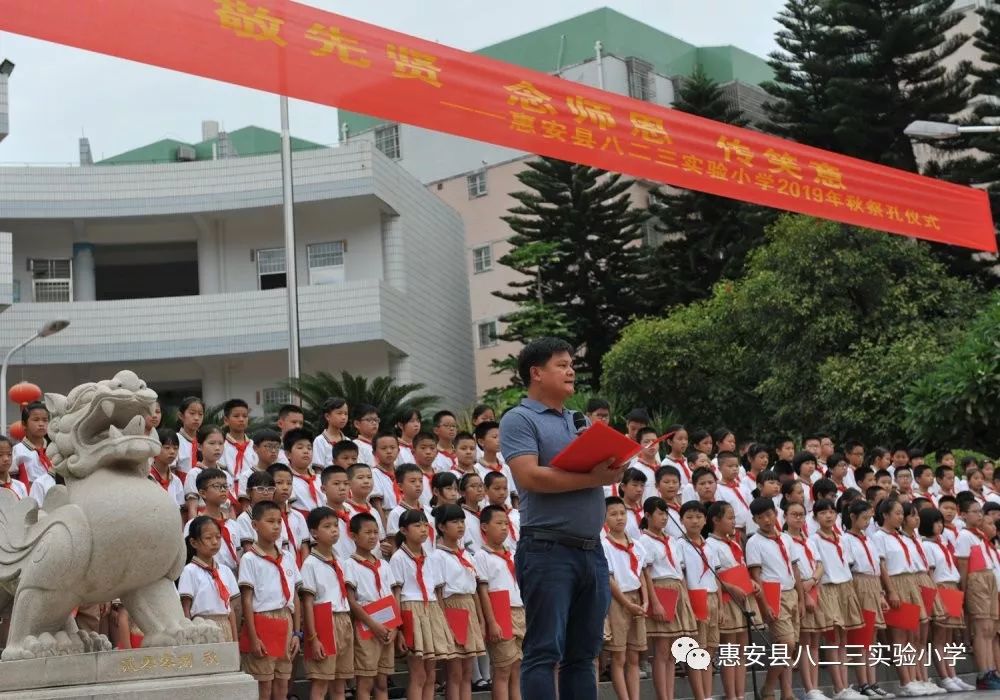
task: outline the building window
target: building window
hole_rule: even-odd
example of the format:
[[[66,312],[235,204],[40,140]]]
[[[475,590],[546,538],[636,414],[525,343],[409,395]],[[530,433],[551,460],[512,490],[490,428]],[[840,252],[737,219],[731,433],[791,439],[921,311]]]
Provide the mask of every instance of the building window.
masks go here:
[[[467,176],[467,183],[469,198],[471,199],[481,197],[487,195],[486,176],[485,170]]]
[[[499,343],[497,335],[498,335],[497,321],[480,322],[477,327],[478,343],[478,348],[486,348],[495,346]]]
[[[336,284],[345,281],[345,264],[346,241],[335,241],[331,242],[307,245],[307,252],[309,275],[309,285],[315,285]]]
[[[626,63],[629,87],[629,95],[633,98],[651,102],[655,100],[655,78],[652,64],[634,57],[627,57]]]
[[[30,258],[28,262],[28,270],[32,276],[32,298],[34,302],[72,302],[72,259],[46,259]]]
[[[17,303],[21,302],[21,285],[20,280],[15,279],[12,283],[12,303]]]
[[[272,248],[270,249],[260,249],[256,251],[257,268],[259,280],[259,290],[265,290],[282,288],[286,287],[286,261],[284,248]]]
[[[399,136],[399,126],[394,124],[377,128],[375,132],[375,142],[376,148],[392,159],[397,159],[401,158]]]
[[[492,269],[492,249],[491,245],[485,245],[473,249],[473,257],[474,273],[481,273]]]
[[[278,388],[266,388],[261,391],[261,403],[266,411],[272,411],[285,404],[291,403],[291,395],[286,389]]]

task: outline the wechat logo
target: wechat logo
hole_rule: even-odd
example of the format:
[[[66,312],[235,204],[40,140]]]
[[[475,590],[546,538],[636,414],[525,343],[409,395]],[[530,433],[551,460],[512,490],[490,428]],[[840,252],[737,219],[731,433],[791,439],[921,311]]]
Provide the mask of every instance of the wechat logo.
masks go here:
[[[690,637],[684,636],[676,639],[671,646],[671,653],[676,661],[685,663],[691,668],[699,671],[708,669],[711,664],[711,655],[705,650],[701,649],[697,641]]]

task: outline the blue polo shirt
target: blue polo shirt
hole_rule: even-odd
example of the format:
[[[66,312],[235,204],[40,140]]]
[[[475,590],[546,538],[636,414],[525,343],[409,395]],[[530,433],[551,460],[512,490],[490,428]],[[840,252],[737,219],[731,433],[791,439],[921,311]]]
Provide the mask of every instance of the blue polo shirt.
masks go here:
[[[533,399],[524,398],[519,405],[505,413],[500,422],[500,435],[501,451],[506,461],[524,455],[536,455],[543,469],[564,448],[577,437],[571,411],[552,409]],[[598,486],[564,493],[538,493],[518,488],[521,527],[537,527],[585,538],[598,538],[605,521],[604,489]]]

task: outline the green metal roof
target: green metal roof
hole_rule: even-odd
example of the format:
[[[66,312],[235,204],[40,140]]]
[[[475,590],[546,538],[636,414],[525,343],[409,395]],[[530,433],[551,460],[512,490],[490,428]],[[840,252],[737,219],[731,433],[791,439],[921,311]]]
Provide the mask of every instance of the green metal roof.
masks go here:
[[[99,161],[97,165],[107,165],[168,162],[176,162],[178,149],[181,145],[194,147],[196,160],[213,160],[213,146],[218,143],[218,137],[197,143],[187,143],[173,139],[166,139]],[[263,155],[280,152],[280,133],[254,126],[249,126],[228,133],[229,141],[236,155],[241,156]],[[293,151],[311,150],[325,147],[320,144],[292,137],[291,146]]]
[[[595,58],[594,44],[598,39],[602,42],[605,53],[623,58],[636,57],[651,63],[657,72],[665,76],[691,75],[699,64],[710,77],[721,84],[738,80],[752,85],[772,79],[773,75],[765,60],[733,46],[704,47],[700,48],[612,9],[603,7],[481,49],[476,53],[547,73],[553,73],[559,68],[581,63]],[[383,120],[338,109],[339,125],[347,124],[351,135],[385,122]],[[565,40],[560,61],[560,46]]]

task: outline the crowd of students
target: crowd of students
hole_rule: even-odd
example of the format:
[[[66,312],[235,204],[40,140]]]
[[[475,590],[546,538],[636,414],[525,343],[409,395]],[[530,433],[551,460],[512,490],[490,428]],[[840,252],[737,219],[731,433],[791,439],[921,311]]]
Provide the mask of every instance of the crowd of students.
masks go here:
[[[897,658],[894,663],[904,697],[1000,687],[1000,614],[997,522],[1000,518],[1000,477],[992,463],[963,459],[958,480],[954,456],[942,449],[932,471],[918,450],[869,448],[854,440],[837,447],[825,434],[766,445],[740,440],[729,430],[689,432],[679,424],[656,432],[643,410],[629,413],[625,430],[640,448],[619,483],[606,489],[606,524],[602,539],[611,577],[612,601],[605,627],[605,651],[594,672],[607,672],[619,699],[638,700],[641,666],[648,661],[658,698],[673,699],[676,664],[671,643],[688,635],[713,656],[728,700],[745,696],[747,650],[761,632],[797,663],[769,663],[762,697],[792,700],[795,669],[808,700],[829,700],[819,688],[819,665],[827,669],[837,700],[893,697],[878,685],[871,663],[847,663],[851,647],[884,643],[933,652],[933,659]],[[387,698],[397,655],[407,659],[407,698],[469,698],[474,690],[490,689],[494,698],[520,698],[519,669],[525,621],[513,559],[520,531],[514,480],[499,451],[499,427],[490,407],[476,407],[473,432],[460,432],[457,417],[447,410],[434,414],[427,433],[419,411],[405,409],[386,427],[374,407],[332,398],[323,405],[324,430],[317,436],[306,431],[301,407],[282,406],[276,428],[248,434],[249,406],[237,398],[224,404],[223,426],[205,425],[203,401],[190,397],[180,405],[178,431],[161,428],[158,408],[146,423],[163,444],[148,476],[176,501],[189,556],[177,588],[185,615],[215,621],[227,640],[240,642],[244,670],[259,682],[260,698],[286,698],[295,660],[301,652],[313,698]],[[16,444],[0,436],[0,486],[41,504],[56,479],[45,453],[48,414],[41,403],[25,409],[26,439]],[[108,631],[120,647],[141,645],[141,636],[117,601],[77,613],[82,628]],[[975,687],[958,678],[944,651],[970,634],[979,675]],[[696,699],[712,697],[713,668],[685,670]],[[595,398],[586,409],[590,421],[610,421],[609,405]],[[885,624],[900,609],[919,617],[914,627]]]

